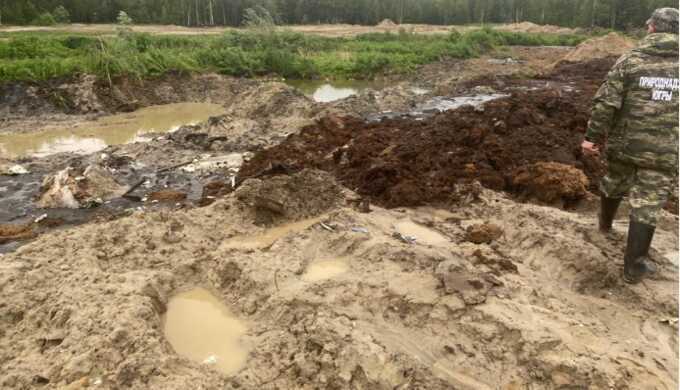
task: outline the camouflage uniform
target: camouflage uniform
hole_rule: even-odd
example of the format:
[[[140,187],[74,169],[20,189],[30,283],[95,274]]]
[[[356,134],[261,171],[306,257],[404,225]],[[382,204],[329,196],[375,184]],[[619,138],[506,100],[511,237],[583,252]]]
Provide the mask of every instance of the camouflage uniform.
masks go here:
[[[607,198],[621,198],[627,193],[632,208],[631,220],[655,227],[658,214],[677,184],[678,156],[678,91],[680,86],[678,77],[678,37],[677,33],[656,33],[648,35],[635,49],[620,58],[608,75],[607,79],[596,94],[591,118],[585,139],[599,145],[607,144],[609,169],[608,174],[601,182],[601,190]]]

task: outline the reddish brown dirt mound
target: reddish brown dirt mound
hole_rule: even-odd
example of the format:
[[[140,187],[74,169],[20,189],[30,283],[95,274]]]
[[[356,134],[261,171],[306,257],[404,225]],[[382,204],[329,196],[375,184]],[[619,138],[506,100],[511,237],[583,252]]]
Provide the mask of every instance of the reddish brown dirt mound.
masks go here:
[[[552,162],[538,163],[518,168],[512,181],[515,189],[527,197],[537,199],[544,202],[551,203],[563,200],[576,200],[584,197],[587,191],[588,179],[582,171],[571,166]]]
[[[283,143],[258,154],[241,168],[241,179],[265,174],[312,167],[332,172],[343,184],[387,207],[412,206],[449,200],[456,184],[479,180],[484,186],[499,190],[513,190],[514,171],[519,167],[540,162],[557,162],[586,170],[588,176],[595,179],[600,175],[601,164],[582,164],[579,145],[587,124],[589,99],[581,93],[545,89],[531,92],[516,92],[510,97],[488,103],[483,110],[467,107],[444,113],[423,121],[396,119],[368,125],[357,119],[346,118],[342,124],[337,119],[328,119],[303,129],[300,133],[289,137]]]

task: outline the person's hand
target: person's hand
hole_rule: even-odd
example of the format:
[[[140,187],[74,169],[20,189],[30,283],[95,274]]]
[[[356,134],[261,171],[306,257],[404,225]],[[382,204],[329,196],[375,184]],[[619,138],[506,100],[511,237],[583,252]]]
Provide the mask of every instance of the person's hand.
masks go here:
[[[584,140],[581,146],[583,154],[585,155],[592,156],[598,156],[600,152],[600,150],[599,146],[592,142],[585,140]]]

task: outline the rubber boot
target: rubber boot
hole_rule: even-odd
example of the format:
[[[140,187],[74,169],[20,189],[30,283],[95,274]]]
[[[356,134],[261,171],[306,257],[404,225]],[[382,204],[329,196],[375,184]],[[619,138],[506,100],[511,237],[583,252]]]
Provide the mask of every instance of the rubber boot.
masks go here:
[[[654,273],[657,269],[650,263],[645,261],[648,254],[655,230],[654,226],[648,225],[631,220],[628,232],[627,248],[624,257],[624,280],[628,283],[635,284],[640,282],[646,275]]]
[[[614,219],[619,206],[623,198],[610,198],[603,196],[601,198],[601,204],[599,216],[599,227],[600,231],[604,233],[608,233],[611,231],[613,222]]]

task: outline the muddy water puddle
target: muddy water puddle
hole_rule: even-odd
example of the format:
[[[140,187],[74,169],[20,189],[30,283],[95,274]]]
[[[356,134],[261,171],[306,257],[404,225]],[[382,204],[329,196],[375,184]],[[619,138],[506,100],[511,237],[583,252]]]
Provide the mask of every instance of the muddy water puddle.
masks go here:
[[[235,237],[221,245],[223,248],[244,249],[257,249],[266,248],[272,245],[278,240],[286,236],[291,233],[303,231],[321,221],[321,218],[316,218],[312,219],[306,219],[301,221],[285,224],[268,229],[261,233],[245,236],[247,235]]]
[[[314,262],[308,266],[306,271],[302,277],[304,281],[314,282],[333,278],[342,274],[348,271],[349,265],[345,259],[325,259]]]
[[[27,156],[41,157],[62,152],[71,152],[79,154],[87,154],[96,152],[105,148],[109,145],[116,145],[144,140],[143,135],[149,133],[159,133],[175,130],[181,126],[195,124],[206,120],[210,117],[224,113],[224,108],[218,104],[202,103],[177,103],[143,108],[134,112],[102,117],[97,120],[84,122],[69,128],[61,128],[45,129],[37,132],[13,134],[0,134],[0,155],[11,158]]]
[[[481,108],[485,103],[510,96],[509,94],[480,94],[467,96],[447,97],[437,96],[429,99],[415,107],[412,111],[403,112],[386,111],[369,115],[365,118],[370,122],[378,122],[384,119],[407,118],[412,118],[416,120],[422,120],[435,114],[460,108],[464,106],[471,106],[477,108]],[[424,95],[430,91],[422,90]]]
[[[395,227],[398,232],[404,236],[413,237],[416,242],[427,245],[440,246],[449,243],[449,241],[446,237],[439,233],[409,220],[397,223]]]
[[[197,288],[177,295],[170,300],[164,320],[164,332],[168,340],[178,354],[198,363],[210,365],[227,375],[235,374],[246,362],[248,350],[241,340],[247,329],[246,325],[232,314],[226,306],[207,290],[202,288]]]
[[[478,95],[454,97],[450,98],[444,97],[437,97],[432,99],[417,107],[416,111],[425,113],[436,112],[441,112],[450,110],[454,110],[467,105],[475,107],[479,107],[485,103],[508,96],[507,94],[482,94]]]
[[[286,80],[287,84],[296,88],[317,102],[326,103],[339,100],[356,95],[368,89],[380,90],[386,87],[384,83],[374,81],[356,80],[342,80],[330,81],[308,80]]]

